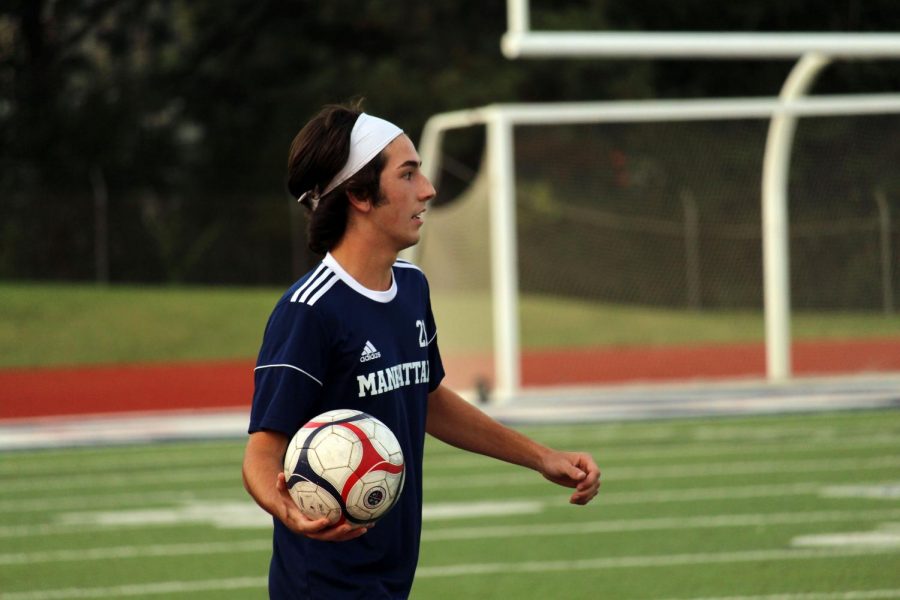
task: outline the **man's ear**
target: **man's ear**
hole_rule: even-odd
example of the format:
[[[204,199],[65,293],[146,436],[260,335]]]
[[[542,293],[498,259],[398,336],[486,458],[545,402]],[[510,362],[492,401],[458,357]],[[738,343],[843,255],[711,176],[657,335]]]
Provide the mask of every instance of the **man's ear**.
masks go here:
[[[364,197],[349,191],[347,193],[348,199],[352,207],[356,210],[363,213],[369,213],[372,209],[372,203],[368,197]]]

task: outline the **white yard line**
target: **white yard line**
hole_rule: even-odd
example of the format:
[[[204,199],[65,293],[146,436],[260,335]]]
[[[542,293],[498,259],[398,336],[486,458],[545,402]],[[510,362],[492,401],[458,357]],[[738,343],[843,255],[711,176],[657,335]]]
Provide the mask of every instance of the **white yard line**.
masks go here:
[[[767,526],[818,523],[881,521],[900,518],[900,508],[863,511],[826,511],[803,513],[754,514],[595,521],[571,523],[540,523],[528,525],[424,528],[422,542],[497,538],[540,537],[566,535],[589,535],[598,533]],[[253,552],[267,550],[271,547],[270,539],[238,542],[196,543],[157,545],[134,545],[0,554],[0,566],[56,562],[89,561],[145,557],[160,557],[237,552]],[[453,508],[459,513],[473,515],[478,510],[484,511],[486,507],[476,503],[469,507],[462,505]],[[259,521],[268,527],[268,518],[257,509],[252,515],[265,517]],[[450,505],[437,505],[439,512],[450,513]],[[435,519],[448,519],[448,514],[438,514]],[[492,511],[498,507],[492,505],[486,509]]]
[[[649,556],[605,557],[565,561],[531,561],[496,563],[455,564],[440,566],[420,567],[417,572],[417,578],[449,577],[514,573],[519,574],[530,574],[546,572],[559,572],[629,568],[641,568],[749,562],[759,562],[793,560],[809,560],[885,554],[900,552],[899,548],[841,548],[837,549],[797,550],[761,550],[715,553],[682,554]]]
[[[197,448],[178,447],[178,453],[171,451],[161,452],[154,448],[143,448],[144,455],[134,451],[122,454],[106,448],[106,454],[92,457],[79,455],[80,449],[69,456],[36,456],[23,459],[14,456],[7,464],[0,464],[0,476],[31,477],[42,474],[50,475],[59,473],[61,462],[77,462],[80,472],[94,471],[101,475],[105,471],[127,468],[151,469],[155,467],[167,469],[174,467],[221,467],[227,463],[222,457],[235,454],[232,448],[212,449],[197,445]],[[643,445],[639,448],[624,448],[605,442],[603,451],[597,451],[604,460],[663,459],[682,457],[722,456],[747,454],[747,449],[732,443],[686,441],[679,443],[668,443],[653,445]],[[867,448],[898,445],[897,436],[881,434],[822,439],[805,437],[801,442],[754,445],[753,452],[759,454]],[[495,464],[490,458],[453,449],[447,452],[426,452],[426,464],[430,470],[475,468]],[[578,443],[584,445],[583,437],[575,436],[564,441],[568,444]]]
[[[165,557],[199,555],[271,551],[272,544],[270,538],[265,540],[234,541],[210,543],[197,543],[140,545],[43,551],[23,553],[10,553],[0,554],[0,566],[79,561],[88,561],[156,557]]]
[[[760,595],[690,598],[668,599],[672,600],[869,600],[892,599],[900,598],[900,589],[880,589],[876,590],[857,590],[834,592],[801,592]]]
[[[416,576],[423,579],[443,577],[513,573],[519,574],[629,568],[639,568],[710,564],[791,560],[812,560],[824,558],[838,558],[892,553],[890,550],[845,548],[824,550],[764,550],[722,553],[710,553],[623,557],[611,558],[603,557],[570,561],[531,561],[511,563],[483,563],[420,567]],[[53,589],[38,591],[0,593],[0,600],[65,600],[83,598],[110,598],[224,590],[251,589],[265,590],[268,580],[264,577],[244,577],[238,578],[191,581],[167,581],[107,587]],[[872,600],[900,597],[900,590],[871,590],[829,593],[807,593],[684,599],[689,600]]]
[[[606,481],[639,480],[715,476],[756,475],[771,473],[795,473],[876,470],[900,466],[900,456],[883,456],[874,458],[814,459],[774,461],[744,461],[637,467],[610,467],[603,470],[603,476]],[[508,472],[493,474],[479,474],[467,476],[451,476],[425,477],[424,486],[426,490],[475,488],[503,485],[543,485],[545,480],[534,474],[526,471]]]
[[[84,598],[117,598],[133,596],[181,594],[195,592],[237,590],[242,589],[257,589],[261,594],[267,589],[268,581],[267,577],[243,577],[239,578],[190,581],[168,581],[107,587],[53,589],[40,591],[0,593],[0,600],[64,600]]]
[[[37,474],[53,474],[59,472],[61,463],[77,464],[80,469],[97,471],[122,469],[123,467],[162,468],[176,465],[211,466],[240,462],[243,448],[238,441],[232,441],[225,445],[212,446],[206,442],[200,441],[175,444],[159,444],[109,448],[111,447],[83,448],[6,454],[9,460],[0,465],[0,476],[29,476]]]
[[[755,527],[836,522],[879,521],[900,518],[900,508],[863,511],[857,510],[759,514],[743,514],[695,517],[672,517],[640,519],[502,526],[480,526],[460,528],[425,529],[422,538],[424,542],[455,540],[525,537],[538,537],[564,535],[586,535],[598,533],[743,527]]]
[[[873,494],[872,489],[895,489],[898,485],[898,481],[870,481],[844,485],[827,485],[821,482],[802,482],[786,484],[689,488],[672,490],[649,490],[637,492],[602,492],[596,503],[603,506],[620,505],[657,504],[700,501],[799,496],[845,497],[854,489],[867,490],[865,497],[893,498],[884,494]],[[242,495],[226,493],[234,491],[230,488],[221,488],[217,494],[215,490],[205,489],[202,497],[192,493],[156,492],[149,494],[89,495],[58,498],[25,498],[20,500],[0,502],[0,512],[51,511],[61,517],[60,511],[101,507],[109,511],[146,506],[145,502],[165,502],[166,508],[176,503],[221,503],[225,498],[230,502],[238,502],[244,499]],[[0,538],[6,538],[70,534],[109,529],[105,525],[94,523],[58,522],[0,526]],[[517,505],[525,503],[539,503],[543,510],[571,508],[565,495],[555,494],[549,495],[506,498],[501,505]],[[174,524],[145,522],[117,525],[130,528],[183,527],[183,523]],[[497,502],[489,499],[472,499],[470,503]],[[426,502],[426,515],[429,506],[440,506]]]
[[[167,505],[178,502],[199,500],[198,494],[181,490],[168,490],[170,491],[136,492],[129,492],[113,494],[96,494],[53,496],[43,495],[12,500],[0,500],[0,513],[38,512],[49,511],[57,513],[63,510],[70,510],[82,508],[112,507],[110,508],[145,506],[156,503],[163,503]],[[217,489],[221,493],[215,497],[210,494],[211,488],[204,487],[203,491],[205,496],[219,498],[229,495],[238,498],[242,496],[234,487]]]
[[[608,479],[631,480],[750,474],[873,470],[900,466],[900,456],[881,456],[872,458],[810,459],[771,461],[742,461],[649,466],[611,467],[604,469],[604,477]],[[231,481],[240,486],[240,465],[233,467],[222,467],[211,469],[170,469],[159,472],[131,474],[126,471],[109,474],[73,475],[57,474],[50,485],[45,477],[4,483],[0,490],[0,495],[30,491],[46,491],[49,484],[54,491],[82,488],[118,487],[131,488],[140,485],[179,483],[201,483]],[[524,470],[510,472],[506,466],[503,472],[478,474],[467,476],[426,476],[424,482],[426,489],[468,488],[489,487],[505,484],[547,484],[542,478]]]
[[[232,466],[213,468],[174,468],[150,472],[130,473],[124,468],[115,473],[78,475],[64,472],[16,481],[6,482],[0,489],[0,494],[52,489],[56,492],[63,489],[75,489],[79,488],[94,489],[101,487],[111,487],[132,488],[136,486],[175,483],[205,483],[213,481],[233,481],[237,486],[241,487],[240,464],[236,463]]]
[[[174,503],[222,499],[237,500],[247,498],[240,489],[233,487],[210,488],[204,486],[202,495],[191,492],[177,491],[131,492],[115,494],[98,494],[68,495],[60,497],[35,496],[11,500],[0,500],[0,513],[36,512],[51,511],[55,513],[66,510],[105,508],[109,510],[138,507],[159,503],[170,506]],[[678,502],[688,500],[721,499],[815,494],[828,486],[823,481],[780,485],[728,486],[709,488],[689,488],[674,490],[664,489],[635,492],[603,492],[598,500],[605,504]],[[896,485],[898,482],[854,482],[854,485]],[[566,504],[564,496],[556,493],[538,499],[561,499],[561,504]],[[508,501],[526,501],[536,499],[532,496],[508,499]]]
[[[658,459],[670,461],[675,458],[736,455],[745,457],[748,453],[748,448],[744,446],[724,443],[693,443],[663,444],[655,446],[643,446],[634,449],[617,447],[613,443],[606,444],[595,452],[598,462],[640,459]],[[900,441],[896,435],[877,435],[850,439],[806,440],[798,442],[768,445],[754,445],[752,451],[754,455],[767,454],[778,454],[783,455],[790,452],[813,452],[820,453],[825,451],[885,447],[896,447],[900,451]],[[426,469],[433,470],[476,468],[493,464],[490,458],[461,451],[441,457],[432,457],[427,454]],[[587,450],[580,438],[572,438],[578,441],[566,440],[567,445],[583,444],[580,448]]]

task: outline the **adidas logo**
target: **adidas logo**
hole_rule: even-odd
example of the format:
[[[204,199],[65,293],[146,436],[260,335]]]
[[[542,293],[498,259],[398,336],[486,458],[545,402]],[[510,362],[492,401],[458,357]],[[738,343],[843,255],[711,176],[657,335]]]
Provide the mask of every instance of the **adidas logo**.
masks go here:
[[[360,358],[360,362],[367,362],[381,357],[381,354],[374,346],[370,341],[367,341]]]

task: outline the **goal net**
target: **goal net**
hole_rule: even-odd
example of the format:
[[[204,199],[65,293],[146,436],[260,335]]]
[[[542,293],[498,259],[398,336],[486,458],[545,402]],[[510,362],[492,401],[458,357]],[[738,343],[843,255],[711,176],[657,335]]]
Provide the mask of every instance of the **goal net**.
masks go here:
[[[519,362],[522,386],[590,385],[608,382],[721,377],[761,377],[765,374],[760,183],[769,121],[765,117],[699,120],[514,126],[513,148],[518,285]],[[900,246],[900,116],[893,114],[807,117],[798,121],[789,173],[790,261],[794,348],[798,373],[863,371],[900,368],[893,357],[900,337],[894,302],[900,289],[895,264]],[[440,181],[460,192],[441,196],[430,208],[417,259],[429,277],[443,351],[454,386],[490,388],[495,381],[491,252],[491,188],[483,152],[453,153],[445,142]],[[867,340],[883,344],[873,350],[840,350],[842,344]]]

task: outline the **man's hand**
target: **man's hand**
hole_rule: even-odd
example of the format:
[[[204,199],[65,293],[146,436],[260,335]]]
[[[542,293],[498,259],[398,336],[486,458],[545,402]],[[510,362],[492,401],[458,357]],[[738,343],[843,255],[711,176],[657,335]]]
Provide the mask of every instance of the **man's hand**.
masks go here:
[[[559,485],[577,489],[570,498],[570,503],[582,505],[587,504],[598,494],[600,485],[600,471],[590,454],[583,453],[554,451],[548,452],[543,458],[539,470],[546,479]]]
[[[276,517],[280,520],[293,532],[316,540],[336,542],[351,540],[361,536],[368,531],[368,527],[353,527],[348,523],[337,525],[331,525],[325,517],[314,520],[308,517],[300,511],[287,490],[284,473],[279,471],[276,482],[276,489],[281,501]]]
[[[353,528],[348,522],[332,526],[325,518],[311,519],[304,515],[297,506],[287,489],[282,460],[288,440],[286,435],[275,432],[263,430],[250,435],[245,452],[242,472],[245,487],[257,504],[280,521],[293,532],[319,541],[345,541],[357,538],[366,533],[370,527]]]

